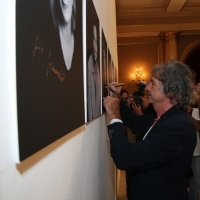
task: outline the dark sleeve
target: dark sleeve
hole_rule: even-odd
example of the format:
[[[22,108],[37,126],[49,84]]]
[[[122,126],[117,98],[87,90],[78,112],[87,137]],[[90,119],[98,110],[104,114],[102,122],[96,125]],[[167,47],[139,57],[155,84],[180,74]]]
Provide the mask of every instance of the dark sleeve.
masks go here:
[[[153,123],[156,118],[156,117],[155,113],[154,113],[147,115],[138,115],[136,114],[127,106],[125,101],[121,100],[120,103],[120,114],[124,125],[128,127],[134,132],[136,132],[145,133]]]
[[[192,125],[187,126],[187,122],[184,123],[182,122],[177,123],[173,118],[169,123],[163,122],[157,122],[148,134],[145,139],[135,144],[130,144],[127,139],[124,132],[123,124],[119,123],[115,123],[108,126],[108,130],[110,139],[111,150],[111,155],[117,167],[117,168],[125,170],[125,169],[142,170],[151,169],[172,161],[177,158],[186,154],[190,151],[184,152],[184,149],[190,145],[191,155],[193,146],[195,147],[195,139],[188,145],[188,141],[191,141],[190,137],[191,130],[195,133],[195,130],[187,128]],[[190,136],[187,139],[186,135]]]

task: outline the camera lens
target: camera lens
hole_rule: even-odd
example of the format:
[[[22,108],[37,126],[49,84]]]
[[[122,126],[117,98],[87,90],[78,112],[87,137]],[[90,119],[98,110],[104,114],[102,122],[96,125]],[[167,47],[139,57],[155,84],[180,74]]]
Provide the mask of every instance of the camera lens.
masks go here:
[[[147,84],[147,82],[145,81],[140,81],[139,85],[138,92],[143,93],[145,88]]]

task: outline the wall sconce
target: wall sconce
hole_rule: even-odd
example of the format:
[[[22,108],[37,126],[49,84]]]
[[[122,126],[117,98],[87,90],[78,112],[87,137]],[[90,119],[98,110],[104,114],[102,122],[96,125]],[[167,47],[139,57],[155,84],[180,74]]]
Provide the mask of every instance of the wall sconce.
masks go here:
[[[132,74],[132,81],[137,83],[138,85],[140,81],[144,81],[144,74],[142,72],[142,68],[138,66],[137,65],[135,72],[135,74]]]

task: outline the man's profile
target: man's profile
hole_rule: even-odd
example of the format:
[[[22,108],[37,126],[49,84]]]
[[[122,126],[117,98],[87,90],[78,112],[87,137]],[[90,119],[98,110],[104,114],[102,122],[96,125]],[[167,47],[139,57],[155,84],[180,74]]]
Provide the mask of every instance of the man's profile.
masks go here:
[[[100,72],[97,60],[98,53],[97,44],[98,40],[97,35],[97,29],[96,25],[93,25],[93,45],[92,52],[89,57],[88,61],[87,70],[87,87],[88,91],[87,94],[87,98],[88,106],[87,104],[88,110],[88,120],[90,120],[100,115],[101,105],[101,87],[100,76]]]

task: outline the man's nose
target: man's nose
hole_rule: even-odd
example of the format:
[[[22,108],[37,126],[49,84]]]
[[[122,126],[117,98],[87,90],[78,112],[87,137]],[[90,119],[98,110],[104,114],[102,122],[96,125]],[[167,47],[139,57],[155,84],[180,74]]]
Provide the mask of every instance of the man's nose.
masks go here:
[[[151,83],[148,83],[145,88],[145,90],[151,90],[149,88],[149,84]]]

